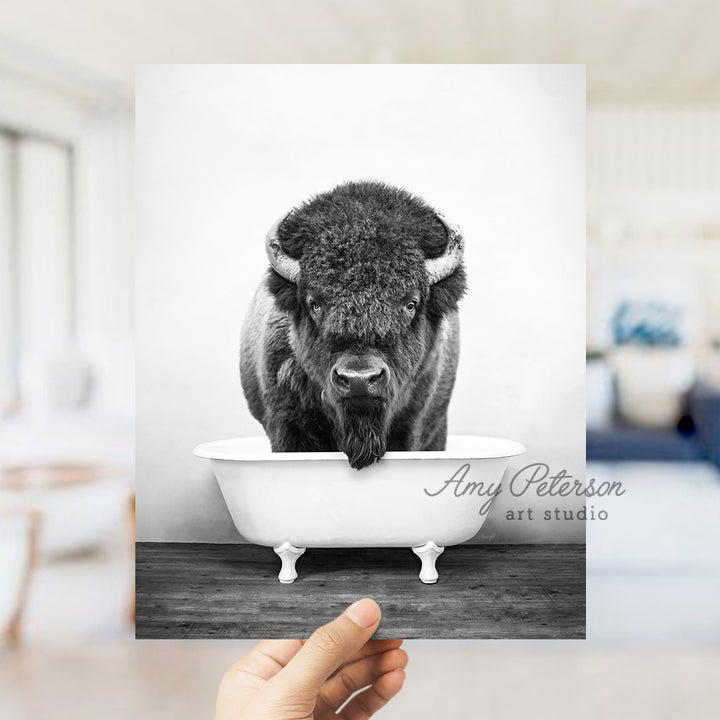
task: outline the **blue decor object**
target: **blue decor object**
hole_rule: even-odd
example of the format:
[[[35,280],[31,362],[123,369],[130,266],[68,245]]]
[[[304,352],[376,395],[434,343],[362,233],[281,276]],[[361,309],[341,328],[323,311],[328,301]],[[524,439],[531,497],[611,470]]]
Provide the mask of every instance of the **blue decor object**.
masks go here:
[[[612,318],[613,337],[616,345],[626,345],[631,344],[656,347],[679,347],[682,343],[680,328],[682,312],[679,308],[674,308],[663,303],[654,301],[646,302],[639,302],[623,301],[618,306]]]

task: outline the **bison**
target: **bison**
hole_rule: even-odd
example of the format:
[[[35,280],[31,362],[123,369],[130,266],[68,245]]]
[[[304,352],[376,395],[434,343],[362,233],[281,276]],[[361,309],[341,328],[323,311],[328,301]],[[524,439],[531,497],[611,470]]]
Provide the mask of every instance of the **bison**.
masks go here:
[[[264,427],[274,451],[343,451],[353,468],[361,469],[380,459],[387,450],[444,450],[447,436],[447,412],[458,364],[459,328],[457,304],[467,288],[463,262],[464,241],[460,230],[416,195],[381,182],[348,182],[314,197],[282,216],[267,233],[266,248],[270,266],[255,294],[243,325],[240,358],[241,382],[251,413]]]

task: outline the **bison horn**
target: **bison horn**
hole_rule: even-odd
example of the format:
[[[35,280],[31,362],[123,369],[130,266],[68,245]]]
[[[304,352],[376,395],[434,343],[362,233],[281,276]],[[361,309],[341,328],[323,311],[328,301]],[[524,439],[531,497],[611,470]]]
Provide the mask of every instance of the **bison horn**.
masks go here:
[[[444,226],[447,232],[448,240],[445,251],[442,255],[436,258],[426,259],[425,264],[429,284],[431,285],[451,275],[457,268],[462,260],[464,252],[464,239],[461,231],[459,227],[445,218],[441,213],[436,214]]]
[[[293,283],[297,283],[300,273],[300,264],[298,260],[289,256],[282,248],[278,236],[278,231],[281,224],[288,215],[283,215],[272,226],[266,236],[265,246],[268,259],[273,269],[280,275]]]

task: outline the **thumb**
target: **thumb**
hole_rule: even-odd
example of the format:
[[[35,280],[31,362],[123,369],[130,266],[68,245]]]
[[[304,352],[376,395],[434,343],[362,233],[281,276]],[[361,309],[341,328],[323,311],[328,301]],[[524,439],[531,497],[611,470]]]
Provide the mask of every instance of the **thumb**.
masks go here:
[[[274,679],[274,689],[278,694],[286,697],[304,693],[316,694],[327,679],[332,674],[367,642],[377,628],[381,617],[380,609],[373,599],[365,598],[352,604],[336,619],[317,629],[305,643],[301,649]]]

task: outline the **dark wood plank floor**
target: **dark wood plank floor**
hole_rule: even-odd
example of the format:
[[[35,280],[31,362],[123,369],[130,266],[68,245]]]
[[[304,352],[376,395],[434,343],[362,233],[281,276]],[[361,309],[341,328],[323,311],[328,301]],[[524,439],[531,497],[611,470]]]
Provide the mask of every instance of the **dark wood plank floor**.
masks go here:
[[[279,559],[270,548],[238,544],[138,543],[136,547],[137,638],[274,638],[305,637],[358,598],[372,596],[382,607],[383,619],[376,636],[398,638],[585,638],[585,545],[465,545],[449,547],[437,561],[439,579],[436,585],[425,585],[418,580],[420,561],[409,548],[308,550],[297,562],[298,579],[288,586],[278,582]]]

